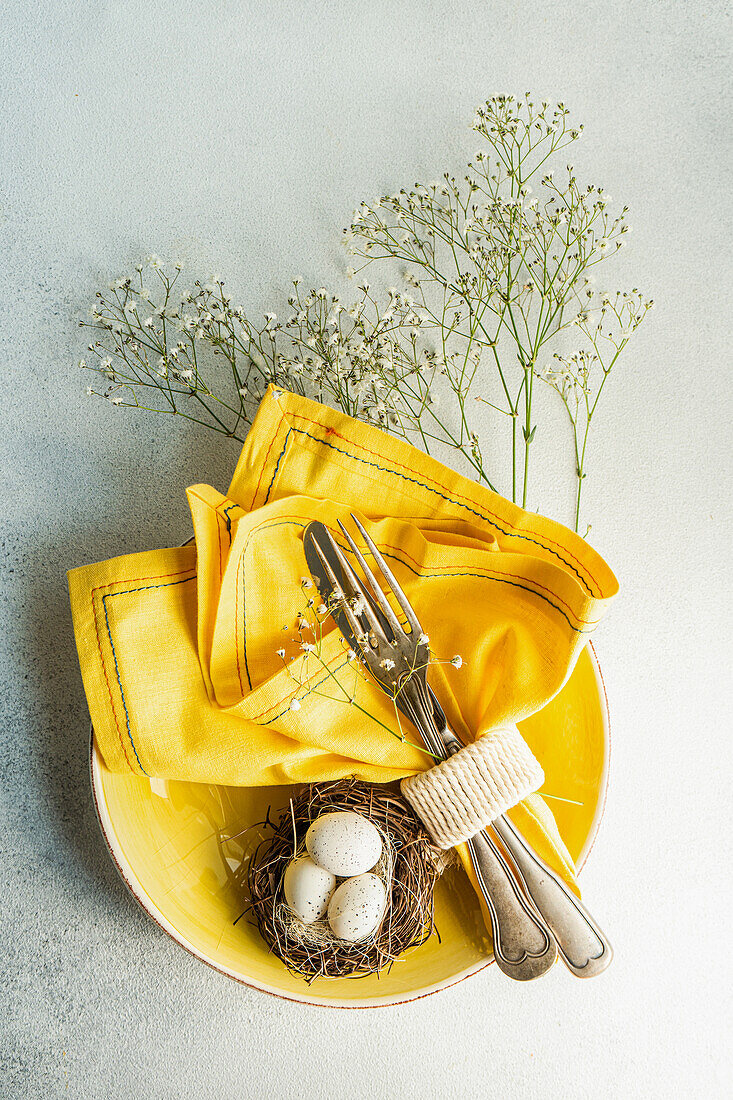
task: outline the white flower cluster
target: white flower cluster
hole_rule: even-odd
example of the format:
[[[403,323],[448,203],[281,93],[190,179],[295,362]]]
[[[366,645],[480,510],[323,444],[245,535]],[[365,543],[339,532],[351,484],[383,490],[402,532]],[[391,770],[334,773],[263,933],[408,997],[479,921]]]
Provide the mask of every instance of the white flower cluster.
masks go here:
[[[565,103],[536,102],[528,95],[494,97],[478,108],[473,129],[484,142],[460,177],[452,174],[360,204],[343,236],[356,262],[347,273],[353,279],[369,264],[386,260],[395,266],[402,282],[381,296],[362,281],[355,301],[347,305],[323,286],[304,292],[296,279],[285,320],[270,310],[257,322],[233,304],[218,276],[180,295],[180,264],[170,273],[156,255],[100,294],[87,324],[98,333],[81,364],[103,378],[101,394],[112,402],[179,415],[241,441],[267,385],[306,395],[410,439],[427,450],[453,448],[479,480],[496,489],[486,470],[476,401],[504,417],[511,451],[511,484],[502,491],[527,506],[531,452],[537,429],[533,381],[538,376],[558,391],[568,410],[578,452],[578,496],[588,431],[578,443],[578,416],[589,426],[607,375],[652,304],[637,291],[599,295],[594,284],[596,269],[623,246],[629,231],[626,206],[614,215],[610,196],[600,186],[580,184],[570,163],[560,170],[552,161],[580,136],[583,126],[572,126]],[[580,343],[577,348],[566,348],[569,336]],[[498,433],[491,431],[493,458]]]
[[[533,379],[538,375],[555,388],[571,409],[580,398],[596,399],[608,372],[650,305],[639,298],[635,310],[627,309],[622,325],[615,306],[630,296],[610,296],[598,310],[593,271],[621,247],[628,233],[626,206],[614,216],[611,197],[600,186],[580,184],[570,163],[560,173],[551,159],[580,137],[583,127],[571,125],[565,104],[535,103],[528,92],[524,97],[496,96],[478,109],[473,127],[487,145],[478,150],[461,179],[446,172],[441,180],[404,189],[360,206],[348,231],[351,251],[367,264],[386,258],[399,263],[418,294],[421,308],[441,333],[441,371],[456,402],[447,423],[459,424],[458,431],[437,433],[460,452],[486,482],[480,436],[468,419],[467,398],[472,387],[481,388],[475,399],[509,419],[511,438],[511,497],[527,505],[531,448],[537,432],[533,402]],[[537,360],[563,341],[562,333],[579,333],[588,344],[565,356],[558,350],[551,366],[539,369]],[[600,364],[597,383],[592,368]],[[596,345],[609,342],[602,354]]]
[[[111,284],[108,294],[99,294],[87,325],[102,335],[88,348],[93,360],[79,364],[96,370],[109,384],[99,393],[116,403],[157,409],[204,423],[234,438],[242,438],[255,408],[269,384],[331,403],[352,415],[405,435],[418,430],[421,411],[432,403],[430,387],[439,362],[434,352],[419,339],[426,320],[411,296],[391,287],[381,308],[367,283],[359,288],[360,296],[348,307],[323,287],[303,294],[297,280],[289,303],[293,313],[282,323],[274,312],[266,312],[260,325],[252,322],[242,309],[234,307],[218,276],[183,295],[175,295],[180,268],[169,274],[154,256],[146,265],[154,286],[145,285],[142,265],[135,279],[120,279]],[[233,384],[228,395],[210,381],[218,360],[229,367]]]

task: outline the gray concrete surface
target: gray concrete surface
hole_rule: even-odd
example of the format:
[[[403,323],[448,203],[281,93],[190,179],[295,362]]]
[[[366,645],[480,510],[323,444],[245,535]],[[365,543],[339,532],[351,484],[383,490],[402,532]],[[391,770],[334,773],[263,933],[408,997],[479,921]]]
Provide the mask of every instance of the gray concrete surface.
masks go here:
[[[729,934],[719,908],[731,893],[719,859],[730,858],[730,416],[729,313],[730,25],[722,2],[514,3],[294,3],[48,1],[2,4],[2,366],[2,799],[0,905],[2,909],[0,1095],[13,1098],[340,1097],[717,1097],[725,1094],[728,1065],[721,1053],[723,1015],[730,1012]],[[154,926],[122,888],[98,833],[88,791],[86,709],[74,651],[64,577],[67,567],[120,552],[176,542],[188,531],[184,486],[203,479],[224,488],[237,453],[213,436],[114,410],[84,396],[85,380],[73,366],[84,344],[74,323],[98,287],[152,250],[206,277],[215,269],[253,309],[283,306],[289,277],[299,273],[317,285],[345,263],[337,233],[358,200],[455,164],[474,149],[468,127],[475,105],[496,91],[525,91],[567,102],[587,126],[576,167],[631,206],[634,234],[617,267],[618,280],[642,286],[659,303],[619,370],[595,440],[587,502],[595,543],[619,573],[623,592],[597,638],[613,710],[612,783],[604,827],[582,880],[613,938],[618,958],[604,979],[582,985],[559,970],[537,986],[517,988],[490,971],[436,997],[394,1009],[346,1014],[299,1007],[238,987],[190,958]],[[561,515],[569,470],[548,463],[537,491],[546,508]]]

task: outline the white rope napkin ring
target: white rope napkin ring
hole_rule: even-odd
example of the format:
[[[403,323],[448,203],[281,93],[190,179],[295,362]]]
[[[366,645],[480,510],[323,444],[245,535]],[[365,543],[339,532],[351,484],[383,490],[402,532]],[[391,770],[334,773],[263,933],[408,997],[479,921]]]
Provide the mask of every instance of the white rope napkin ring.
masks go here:
[[[442,849],[453,847],[473,836],[508,809],[539,788],[544,783],[544,773],[515,726],[506,726],[488,732],[447,759],[423,772],[401,780],[401,791],[425,825],[435,844]]]

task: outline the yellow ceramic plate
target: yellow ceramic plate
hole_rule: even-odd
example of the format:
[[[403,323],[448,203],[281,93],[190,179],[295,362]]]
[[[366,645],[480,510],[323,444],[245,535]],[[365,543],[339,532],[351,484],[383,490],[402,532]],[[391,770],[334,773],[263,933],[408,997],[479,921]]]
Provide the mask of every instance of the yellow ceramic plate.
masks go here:
[[[273,994],[305,1002],[336,1007],[364,1007],[403,1002],[436,991],[477,972],[492,961],[476,898],[461,869],[449,871],[441,878],[436,893],[436,923],[440,935],[402,957],[387,974],[377,977],[320,980],[311,985],[291,974],[267,949],[256,929],[244,919],[234,924],[247,902],[232,880],[232,870],[258,840],[257,830],[246,827],[264,819],[268,804],[276,811],[287,805],[290,788],[230,788],[109,773],[92,745],[91,774],[96,807],[102,830],[116,865],[132,893],[158,924],[191,953],[230,977]],[[546,770],[545,792],[556,797],[548,801],[570,853],[581,866],[590,849],[601,817],[606,784],[609,728],[605,692],[594,650],[585,649],[568,684],[542,712],[521,724],[522,733]],[[221,844],[220,835],[239,835],[237,840]]]

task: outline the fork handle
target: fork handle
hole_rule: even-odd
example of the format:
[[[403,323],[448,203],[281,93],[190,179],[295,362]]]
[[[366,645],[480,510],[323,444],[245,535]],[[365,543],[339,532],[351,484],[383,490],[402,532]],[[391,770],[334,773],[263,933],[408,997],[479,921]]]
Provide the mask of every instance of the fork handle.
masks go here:
[[[490,916],[494,948],[494,957],[500,969],[511,978],[521,981],[534,979],[545,973],[555,962],[558,951],[555,939],[533,905],[523,894],[510,870],[506,860],[493,840],[484,830],[467,841],[473,869]]]

